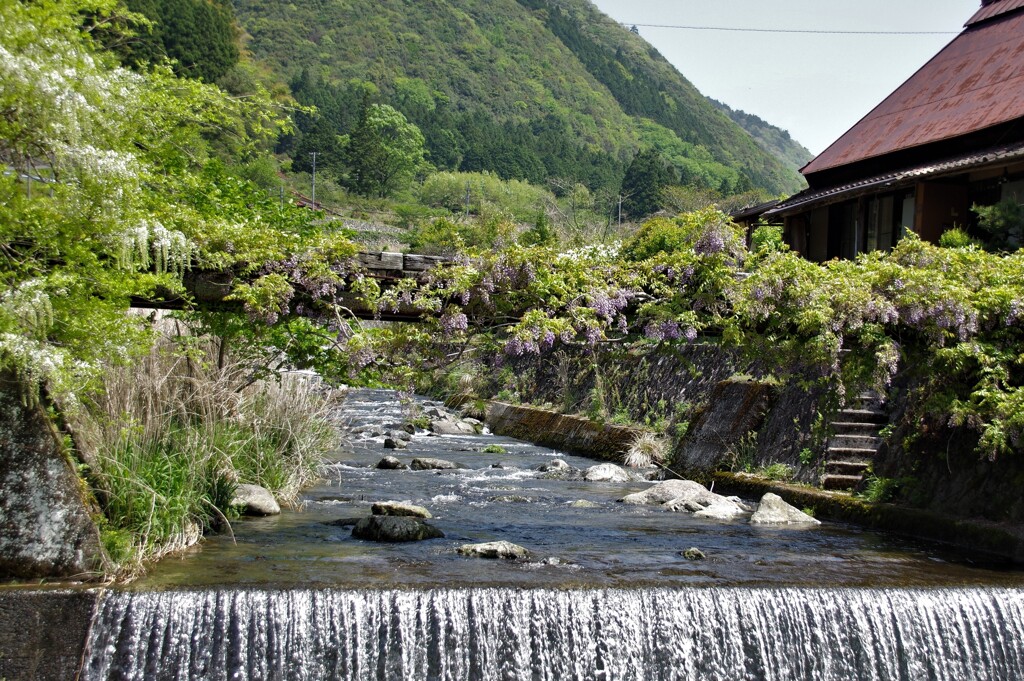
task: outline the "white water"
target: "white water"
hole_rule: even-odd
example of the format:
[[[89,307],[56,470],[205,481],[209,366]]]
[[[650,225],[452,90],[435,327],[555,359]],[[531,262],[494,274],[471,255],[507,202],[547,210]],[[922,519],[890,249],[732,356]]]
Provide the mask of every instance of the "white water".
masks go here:
[[[200,679],[305,680],[351,679],[384,680],[410,679],[530,681],[691,679],[696,680],[828,680],[867,679],[1004,680],[1024,678],[1024,591],[1001,589],[608,589],[604,590],[496,589],[107,592],[98,609],[83,673],[84,680]]]

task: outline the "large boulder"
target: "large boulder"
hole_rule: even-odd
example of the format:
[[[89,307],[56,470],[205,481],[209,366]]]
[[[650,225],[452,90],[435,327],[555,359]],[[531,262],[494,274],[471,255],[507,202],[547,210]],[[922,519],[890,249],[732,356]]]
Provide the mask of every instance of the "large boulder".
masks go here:
[[[464,468],[462,465],[446,460],[434,458],[415,458],[411,463],[412,470],[454,470]]]
[[[441,530],[419,519],[405,516],[392,516],[374,515],[360,519],[353,528],[352,536],[362,539],[379,542],[409,542],[440,538],[445,536]]]
[[[669,480],[658,483],[643,491],[627,495],[619,501],[632,505],[657,505],[673,501],[681,505],[686,501],[692,501],[704,507],[724,498],[720,495],[715,494],[699,483],[691,480]]]
[[[410,467],[398,459],[391,456],[386,456],[379,461],[376,465],[376,469],[389,470],[408,470]]]
[[[389,449],[407,449],[407,442],[401,439],[396,438],[388,436],[384,441],[384,448]]]
[[[23,403],[21,382],[9,371],[0,371],[0,510],[0,580],[80,577],[97,573],[103,562],[99,532],[92,519],[91,505],[85,492],[85,486],[42,404],[27,406]]]
[[[251,484],[238,484],[231,502],[231,506],[237,507],[243,515],[256,516],[267,516],[280,514],[281,510],[279,505],[270,491],[263,487]]]
[[[530,554],[528,550],[523,547],[507,541],[498,541],[485,543],[463,545],[457,549],[459,554],[467,556],[497,559],[523,559],[528,558]]]
[[[372,515],[385,516],[401,516],[422,518],[427,519],[432,518],[432,514],[425,508],[408,502],[390,501],[372,503],[371,510]]]
[[[541,472],[564,471],[572,470],[571,468],[563,459],[555,458],[537,467],[537,470]]]
[[[631,482],[634,478],[629,473],[619,466],[611,463],[605,463],[590,467],[584,472],[583,476],[584,480],[592,482]]]
[[[808,525],[821,525],[820,521],[794,507],[783,500],[778,495],[769,492],[763,496],[756,511],[752,515],[750,521],[753,524],[787,525],[791,524]]]

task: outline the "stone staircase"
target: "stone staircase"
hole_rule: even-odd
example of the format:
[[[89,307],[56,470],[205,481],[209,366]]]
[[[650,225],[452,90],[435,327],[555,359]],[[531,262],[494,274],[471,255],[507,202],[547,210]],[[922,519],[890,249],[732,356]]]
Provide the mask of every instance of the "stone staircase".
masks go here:
[[[858,396],[848,408],[840,411],[831,425],[834,432],[827,445],[825,469],[820,481],[822,488],[830,490],[853,490],[862,482],[865,474],[882,443],[880,431],[889,422],[884,398],[872,391]]]

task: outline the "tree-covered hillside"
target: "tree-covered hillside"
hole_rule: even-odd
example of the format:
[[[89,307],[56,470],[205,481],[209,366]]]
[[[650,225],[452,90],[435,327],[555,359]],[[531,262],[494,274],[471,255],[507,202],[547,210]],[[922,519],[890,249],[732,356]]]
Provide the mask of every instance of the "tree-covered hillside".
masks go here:
[[[309,151],[302,138],[316,137],[318,147],[352,131],[365,98],[395,107],[423,132],[430,162],[440,169],[495,172],[504,177],[541,181],[554,177],[581,181],[593,188],[616,188],[638,148],[655,147],[674,168],[682,183],[730,194],[758,187],[776,194],[798,189],[801,179],[718,110],[644,40],[611,21],[586,0],[434,0],[412,3],[395,0],[295,0],[239,0],[234,4],[251,54],[290,84],[299,103],[317,105],[319,116],[299,121],[299,133],[280,146],[298,159]]]
[[[788,131],[772,125],[760,117],[741,110],[734,109],[722,102],[709,98],[712,104],[727,115],[755,139],[760,146],[793,169],[798,170],[808,163],[815,155],[791,137]]]

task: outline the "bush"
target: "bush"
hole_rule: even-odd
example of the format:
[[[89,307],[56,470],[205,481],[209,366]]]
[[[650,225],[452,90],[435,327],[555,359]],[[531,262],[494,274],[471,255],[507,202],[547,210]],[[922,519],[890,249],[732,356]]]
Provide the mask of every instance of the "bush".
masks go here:
[[[968,233],[964,230],[959,228],[952,228],[942,233],[939,241],[939,245],[944,248],[965,248],[979,245],[978,241],[970,237]]]
[[[479,214],[488,210],[509,213],[515,220],[528,220],[553,199],[551,193],[545,189],[520,180],[502,180],[498,176],[485,172],[438,172],[427,177],[419,188],[419,200],[425,205],[447,209],[455,213],[469,212]]]
[[[787,249],[783,236],[783,226],[763,224],[757,227],[753,232],[751,236],[751,250],[756,253],[768,253],[782,251]]]

